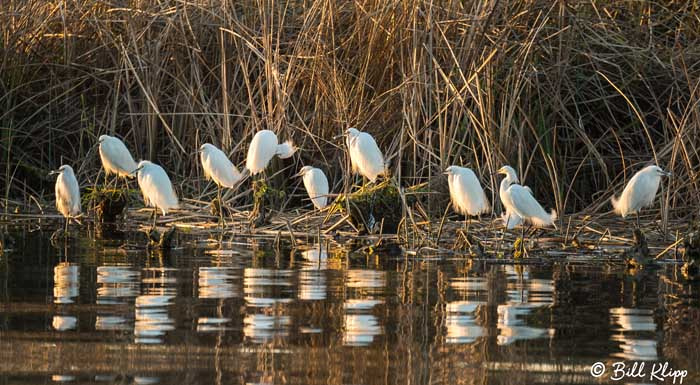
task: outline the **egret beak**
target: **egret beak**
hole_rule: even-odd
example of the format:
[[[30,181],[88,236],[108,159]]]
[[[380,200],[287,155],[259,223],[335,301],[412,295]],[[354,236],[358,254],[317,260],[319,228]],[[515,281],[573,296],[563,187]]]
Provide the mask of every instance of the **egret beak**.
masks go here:
[[[303,176],[303,172],[301,171],[299,172],[292,177],[296,178],[301,177]]]
[[[337,135],[333,137],[333,140],[336,140],[344,137],[348,135],[346,133],[342,133],[344,134]]]
[[[445,175],[449,175],[452,174],[448,171],[446,171],[441,174]]]
[[[662,176],[670,177],[672,176],[672,172],[666,171],[662,171]]]
[[[139,167],[134,170],[129,174],[131,175],[135,175],[144,167],[142,166],[140,167]]]
[[[52,176],[58,174],[60,174],[60,170],[53,170],[48,173],[48,176]]]

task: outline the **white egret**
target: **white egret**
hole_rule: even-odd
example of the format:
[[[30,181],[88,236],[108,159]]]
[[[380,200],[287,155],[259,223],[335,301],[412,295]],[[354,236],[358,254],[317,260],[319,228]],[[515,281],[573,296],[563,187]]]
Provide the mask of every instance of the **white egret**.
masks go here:
[[[499,195],[507,213],[515,213],[520,217],[523,223],[527,222],[536,227],[556,226],[554,223],[558,215],[554,209],[548,214],[534,197],[530,188],[518,184],[519,180],[515,171],[512,167],[505,165],[498,170],[499,175],[504,173],[505,177],[501,182],[499,191]],[[524,239],[525,229],[523,225],[521,235],[521,243],[524,251]],[[510,219],[506,218],[506,225],[510,224]]]
[[[99,146],[99,152],[102,164],[105,170],[105,179],[110,174],[115,174],[119,177],[127,178],[133,178],[133,171],[136,169],[137,165],[125,144],[118,138],[107,135],[102,135],[98,138]]]
[[[345,131],[346,141],[351,162],[351,169],[354,174],[360,174],[368,179],[374,183],[379,175],[386,175],[386,167],[383,155],[372,135],[360,131],[355,128],[350,128]]]
[[[327,178],[323,171],[321,169],[310,166],[303,166],[296,176],[303,178],[303,182],[309,196],[313,204],[317,209],[321,210],[326,207],[328,201],[329,185]]]
[[[243,178],[243,176],[228,158],[225,153],[210,143],[205,143],[199,147],[200,158],[206,179],[211,179],[217,184],[219,208],[220,219],[220,223],[224,224],[223,211],[223,204],[221,196],[221,187],[234,188]]]
[[[62,165],[58,170],[52,171],[49,175],[58,174],[55,185],[56,207],[65,219],[65,232],[67,232],[70,219],[78,216],[81,212],[81,202],[79,186],[72,167],[68,165]]]
[[[650,165],[637,172],[630,180],[619,197],[611,196],[611,202],[615,212],[624,218],[630,214],[636,214],[637,226],[639,229],[639,212],[642,208],[647,207],[652,205],[660,183],[661,176],[669,176],[672,174],[655,165]]]
[[[255,134],[252,140],[247,154],[246,167],[252,175],[256,175],[264,171],[273,157],[277,156],[282,159],[290,158],[295,153],[297,149],[290,140],[279,145],[278,139],[275,133],[269,130],[261,130]]]
[[[178,207],[178,199],[171,182],[168,176],[162,167],[147,160],[139,162],[134,172],[138,174],[138,183],[143,195],[145,204],[154,208],[153,228],[156,224],[157,214],[159,208],[164,216],[169,210]]]
[[[471,220],[471,216],[476,216],[490,212],[491,207],[484,191],[475,173],[469,168],[452,165],[447,168],[444,173],[448,178],[448,185],[451,199],[456,211],[461,214],[465,215],[465,223]]]
[[[519,180],[515,171],[511,166],[504,166],[498,170],[498,173],[506,175],[500,185],[499,195],[503,204],[508,212],[517,214],[524,222],[528,222],[536,227],[542,227],[553,226],[557,216],[556,211],[553,210],[549,213],[546,212],[533,196],[532,192],[529,188],[518,184]]]

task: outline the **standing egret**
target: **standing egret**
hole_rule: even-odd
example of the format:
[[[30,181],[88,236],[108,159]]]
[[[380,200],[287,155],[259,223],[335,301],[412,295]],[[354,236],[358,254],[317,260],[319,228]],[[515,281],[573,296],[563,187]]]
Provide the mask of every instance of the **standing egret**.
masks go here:
[[[118,138],[107,135],[101,135],[98,140],[99,144],[99,152],[102,164],[105,170],[105,180],[109,174],[115,174],[119,177],[127,178],[133,178],[133,173],[137,166],[131,154],[123,142]]]
[[[374,183],[379,175],[386,175],[386,167],[383,155],[372,135],[360,131],[355,128],[350,128],[345,131],[346,141],[351,162],[351,169],[354,174],[360,174],[368,179]]]
[[[287,141],[279,145],[278,139],[275,133],[269,130],[261,130],[255,134],[252,140],[247,154],[246,167],[252,175],[256,175],[264,171],[273,157],[277,156],[282,159],[290,158],[297,150],[291,141]]]
[[[624,218],[630,214],[636,214],[637,228],[639,228],[639,212],[642,208],[647,207],[652,205],[660,183],[661,176],[669,176],[672,174],[655,165],[650,165],[637,172],[630,180],[619,197],[611,196],[611,202],[615,212]]]
[[[56,207],[65,219],[65,232],[67,233],[70,219],[78,216],[81,212],[81,202],[79,186],[72,167],[68,165],[62,165],[58,170],[50,172],[50,175],[58,174],[55,185]]]
[[[515,213],[520,217],[523,223],[527,222],[536,227],[540,227],[555,226],[554,222],[558,216],[554,209],[548,214],[534,197],[530,188],[518,184],[519,180],[515,171],[512,167],[505,165],[498,170],[498,174],[504,174],[505,178],[501,181],[499,195],[507,213]],[[523,225],[521,236],[521,240],[524,250],[524,236],[525,230]],[[510,219],[506,218],[506,226],[510,224]]]
[[[448,178],[448,183],[451,199],[456,211],[461,214],[465,215],[465,225],[471,221],[471,216],[475,216],[490,212],[490,205],[485,193],[475,173],[469,168],[462,167],[453,165],[448,167],[444,173]]]
[[[154,208],[153,217],[153,227],[155,228],[157,216],[157,210],[160,209],[163,215],[167,214],[168,210],[178,207],[178,199],[168,176],[161,166],[146,160],[141,160],[134,171],[134,173],[138,173],[138,183],[143,195],[145,204]]]
[[[206,143],[199,147],[200,158],[206,179],[211,179],[217,184],[219,205],[220,223],[225,224],[223,216],[223,204],[221,196],[221,187],[233,188],[242,180],[243,176],[223,152],[212,144]]]
[[[303,178],[303,182],[309,196],[313,204],[317,209],[321,210],[326,207],[328,199],[329,188],[329,184],[326,176],[321,169],[310,166],[303,166],[296,176]]]

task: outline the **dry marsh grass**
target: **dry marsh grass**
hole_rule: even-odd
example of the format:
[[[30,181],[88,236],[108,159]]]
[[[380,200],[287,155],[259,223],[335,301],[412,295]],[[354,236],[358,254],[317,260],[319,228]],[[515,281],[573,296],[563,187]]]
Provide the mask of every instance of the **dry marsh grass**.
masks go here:
[[[609,195],[645,163],[654,160],[675,174],[662,196],[675,217],[682,217],[697,208],[700,110],[700,10],[695,2],[675,1],[455,1],[223,1],[219,0],[173,1],[4,0],[0,4],[0,165],[4,199],[28,202],[50,195],[53,184],[45,173],[65,162],[74,165],[82,185],[92,185],[98,177],[99,161],[94,145],[100,133],[113,133],[123,138],[136,157],[163,163],[183,196],[213,196],[216,188],[204,183],[194,151],[201,143],[212,142],[231,154],[234,163],[242,165],[249,140],[259,129],[271,129],[296,142],[303,150],[295,161],[277,164],[282,188],[300,188],[285,179],[305,163],[323,167],[336,191],[343,191],[344,153],[340,142],[331,139],[351,125],[374,134],[391,163],[391,172],[406,186],[431,180],[431,189],[445,192],[447,183],[440,174],[449,164],[470,164],[493,194],[498,191],[495,171],[504,163],[512,164],[541,199],[561,213],[607,211]],[[442,214],[447,195],[433,195],[425,208],[438,217]]]

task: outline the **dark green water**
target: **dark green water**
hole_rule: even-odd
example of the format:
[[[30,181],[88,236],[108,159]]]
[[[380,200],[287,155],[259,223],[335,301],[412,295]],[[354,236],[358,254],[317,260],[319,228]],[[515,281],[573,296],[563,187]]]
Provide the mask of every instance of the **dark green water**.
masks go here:
[[[121,241],[92,243],[88,238],[52,245],[46,233],[15,233],[13,249],[0,257],[0,385],[63,382],[89,384],[171,383],[204,384],[386,384],[669,383],[644,379],[611,380],[607,374],[598,379],[590,375],[591,364],[601,361],[609,368],[615,361],[661,363],[689,371],[684,384],[699,383],[700,317],[697,285],[682,280],[678,264],[666,263],[659,269],[630,275],[622,265],[598,262],[585,258],[558,259],[544,265],[518,266],[437,258],[425,259],[385,254],[373,256],[350,254],[338,245],[322,251],[320,261],[318,250],[290,252],[288,246],[276,254],[270,242],[241,240],[218,250],[194,245],[158,258],[148,258],[145,251],[120,249]]]

